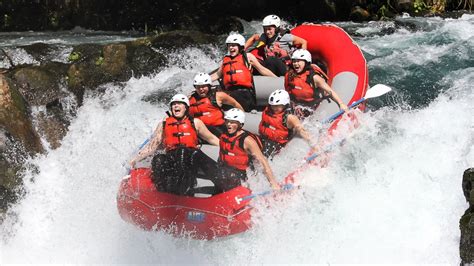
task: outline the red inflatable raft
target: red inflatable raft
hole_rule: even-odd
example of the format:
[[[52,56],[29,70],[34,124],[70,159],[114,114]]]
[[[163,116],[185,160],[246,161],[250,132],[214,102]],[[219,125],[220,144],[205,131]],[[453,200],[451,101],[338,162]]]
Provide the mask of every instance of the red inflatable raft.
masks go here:
[[[250,189],[243,187],[239,187],[221,194],[202,198],[176,195],[158,192],[151,180],[151,172],[149,168],[140,168],[131,171],[121,182],[117,198],[117,204],[120,215],[124,220],[147,230],[162,230],[177,236],[187,236],[197,239],[212,239],[239,233],[248,230],[251,226],[251,213],[250,199],[253,198]],[[329,83],[347,105],[363,97],[368,87],[368,75],[366,62],[360,49],[345,31],[335,25],[302,25],[293,29],[291,33],[308,40],[308,50],[312,53],[313,57],[324,64],[327,68]],[[283,78],[254,77],[257,94],[257,99],[260,104],[265,104],[270,93],[274,90],[283,88]],[[339,110],[337,104],[322,102],[315,115],[320,121]],[[255,132],[258,126],[260,114],[248,114],[246,118],[246,129]],[[216,158],[216,149],[202,149],[212,158]],[[337,120],[330,125],[330,130],[337,128]]]

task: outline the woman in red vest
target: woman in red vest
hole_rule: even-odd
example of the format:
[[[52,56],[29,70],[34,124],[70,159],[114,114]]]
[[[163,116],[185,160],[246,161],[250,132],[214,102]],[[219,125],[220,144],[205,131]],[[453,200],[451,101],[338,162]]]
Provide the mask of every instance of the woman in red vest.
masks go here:
[[[243,111],[237,108],[233,108],[226,112],[225,117],[227,130],[220,138],[220,145],[219,158],[218,163],[220,164],[218,177],[220,184],[226,184],[225,191],[240,185],[247,180],[246,170],[252,165],[252,159],[256,159],[263,167],[264,173],[273,189],[281,189],[275,178],[267,160],[261,151],[261,144],[258,137],[249,132],[242,129],[245,121],[245,115]]]
[[[228,52],[223,59],[220,67],[211,76],[213,81],[222,78],[222,83],[224,87],[224,91],[229,93],[236,101],[240,103],[244,110],[248,112],[255,108],[256,105],[255,90],[253,82],[252,66],[262,75],[266,76],[277,77],[270,70],[261,65],[253,54],[245,52],[244,48],[245,42],[245,38],[239,34],[230,34],[226,40],[227,48]]]
[[[291,67],[285,76],[285,89],[290,94],[295,114],[299,117],[306,117],[313,113],[313,112],[324,99],[332,99],[338,104],[340,109],[347,111],[348,108],[334,90],[326,83],[327,77],[325,73],[318,67],[312,63],[311,55],[308,50],[298,49],[291,55],[292,62]]]
[[[301,123],[297,116],[291,114],[290,99],[289,93],[284,90],[276,90],[270,94],[268,102],[269,104],[262,113],[262,118],[259,127],[259,134],[261,138],[263,146],[263,154],[267,157],[272,156],[279,152],[291,139],[295,135],[301,136],[305,140],[307,141],[311,148],[313,153],[317,152],[316,143],[312,141],[310,136]]]
[[[194,78],[193,84],[196,91],[189,97],[190,105],[189,112],[192,117],[200,119],[212,133],[218,137],[226,130],[224,122],[224,114],[221,106],[224,104],[243,110],[242,106],[233,98],[229,95],[223,92],[212,90],[211,85],[212,81],[210,76],[206,73],[198,73]]]
[[[177,94],[170,100],[170,108],[171,114],[158,125],[150,141],[138,154],[130,163],[133,169],[137,162],[155,153],[160,147],[163,152],[154,155],[152,162],[152,177],[156,186],[159,191],[182,195],[194,195],[193,189],[196,183],[196,174],[201,173],[199,177],[206,178],[214,182],[217,189],[221,190],[216,182],[217,166],[216,162],[201,151],[198,146],[198,136],[212,145],[219,146],[219,139],[208,130],[203,122],[197,118],[193,118],[188,115],[189,105],[188,97],[182,94]]]

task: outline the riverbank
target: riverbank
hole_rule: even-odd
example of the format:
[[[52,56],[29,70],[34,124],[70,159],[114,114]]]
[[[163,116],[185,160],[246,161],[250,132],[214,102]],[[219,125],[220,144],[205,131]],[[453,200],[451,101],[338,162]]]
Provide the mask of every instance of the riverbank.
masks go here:
[[[473,0],[399,0],[389,1],[367,0],[338,0],[316,1],[306,0],[277,4],[273,1],[268,0],[252,1],[237,1],[231,2],[220,0],[175,2],[163,0],[157,1],[148,0],[114,1],[73,0],[35,1],[5,0],[0,2],[0,31],[45,31],[68,30],[78,27],[93,30],[121,31],[158,32],[177,30],[195,30],[215,34],[224,34],[237,25],[235,17],[241,18],[248,21],[261,19],[268,14],[274,13],[293,24],[305,22],[338,21],[363,21],[387,19],[406,13],[412,16],[441,16],[447,12],[458,10],[472,10]]]

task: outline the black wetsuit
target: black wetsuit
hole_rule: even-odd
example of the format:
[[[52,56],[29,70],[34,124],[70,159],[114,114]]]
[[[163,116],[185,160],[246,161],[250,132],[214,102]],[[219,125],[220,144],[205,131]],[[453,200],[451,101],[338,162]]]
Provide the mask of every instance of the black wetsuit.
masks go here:
[[[262,144],[263,144],[262,152],[266,158],[271,158],[279,152],[279,151],[285,146],[275,141],[270,140],[264,137],[261,137]]]
[[[256,102],[255,93],[253,89],[238,86],[234,86],[227,90],[228,94],[232,97],[243,107],[244,111],[249,112],[256,108]]]
[[[194,188],[197,182],[196,177],[210,180],[215,184],[216,192],[221,191],[220,184],[216,177],[218,169],[217,167],[217,163],[205,154],[199,149],[182,147],[169,151],[165,154],[159,154],[155,155],[152,161],[152,178],[158,190],[158,191],[181,195],[193,196],[195,192]]]

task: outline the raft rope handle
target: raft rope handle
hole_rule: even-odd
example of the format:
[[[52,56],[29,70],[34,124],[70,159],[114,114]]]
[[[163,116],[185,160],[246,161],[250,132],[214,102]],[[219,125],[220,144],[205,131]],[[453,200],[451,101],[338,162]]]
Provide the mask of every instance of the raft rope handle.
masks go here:
[[[236,216],[237,216],[248,209],[252,207],[250,206],[246,206],[235,213],[231,215],[225,215],[220,213],[209,211],[204,210],[196,208],[189,207],[181,205],[168,205],[157,207],[151,206],[148,204],[139,199],[133,197],[131,196],[125,195],[121,197],[127,197],[135,200],[141,203],[146,206],[152,211],[160,209],[169,208],[174,208],[179,209],[177,208],[186,209],[202,212],[207,214],[211,214],[225,218],[229,220],[231,220]]]

